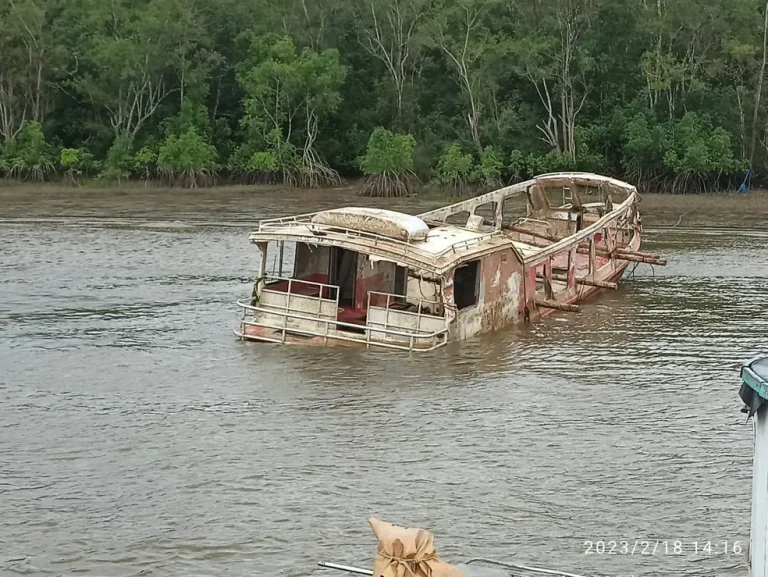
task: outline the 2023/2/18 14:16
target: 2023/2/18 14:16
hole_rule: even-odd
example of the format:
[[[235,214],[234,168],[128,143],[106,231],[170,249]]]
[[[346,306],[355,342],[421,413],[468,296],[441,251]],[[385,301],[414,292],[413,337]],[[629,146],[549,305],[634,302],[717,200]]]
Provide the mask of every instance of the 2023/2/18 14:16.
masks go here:
[[[685,540],[633,539],[635,540],[590,540],[584,541],[584,554],[611,555],[642,555],[646,556],[661,555],[730,555],[739,556],[745,552],[740,541],[718,540],[707,540],[703,541]]]

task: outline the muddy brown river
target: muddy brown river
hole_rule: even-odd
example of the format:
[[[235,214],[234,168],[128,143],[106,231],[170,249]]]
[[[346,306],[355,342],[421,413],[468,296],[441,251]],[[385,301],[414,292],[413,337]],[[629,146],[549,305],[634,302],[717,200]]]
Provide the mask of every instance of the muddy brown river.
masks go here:
[[[369,516],[433,530],[441,558],[456,562],[481,555],[597,576],[745,576],[751,493],[751,434],[738,395],[740,363],[768,349],[768,256],[767,197],[717,199],[643,198],[646,249],[669,259],[666,269],[641,265],[617,292],[603,295],[578,314],[561,313],[528,328],[506,330],[421,355],[242,343],[232,336],[238,317],[234,301],[249,293],[259,254],[246,238],[257,219],[361,202],[349,192],[254,191],[245,189],[181,192],[144,190],[43,192],[11,187],[0,195],[0,575],[189,576],[332,576],[314,565],[323,559],[371,567],[376,545],[366,521]],[[438,204],[437,200],[370,203],[415,212]]]

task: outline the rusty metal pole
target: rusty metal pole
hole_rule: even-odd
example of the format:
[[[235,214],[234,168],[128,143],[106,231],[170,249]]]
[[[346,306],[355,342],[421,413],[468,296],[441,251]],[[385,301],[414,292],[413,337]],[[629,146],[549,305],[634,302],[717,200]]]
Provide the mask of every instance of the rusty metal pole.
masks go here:
[[[741,372],[742,385],[739,394],[745,405],[745,410],[753,420],[754,430],[752,506],[751,517],[749,560],[751,577],[768,577],[768,401],[768,357],[753,359],[743,366]]]
[[[254,289],[254,295],[259,302],[261,298],[261,293],[265,283],[268,248],[269,242],[261,242],[257,244],[257,246],[261,252],[259,264],[258,275]]]

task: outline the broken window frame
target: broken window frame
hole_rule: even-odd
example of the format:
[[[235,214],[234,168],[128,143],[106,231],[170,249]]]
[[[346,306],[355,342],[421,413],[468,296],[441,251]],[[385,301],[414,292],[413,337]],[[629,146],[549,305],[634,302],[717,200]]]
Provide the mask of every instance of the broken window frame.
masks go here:
[[[479,303],[480,289],[480,277],[482,264],[480,259],[475,259],[463,263],[454,270],[453,277],[454,301],[458,311],[475,306]],[[474,268],[474,281],[472,284],[472,299],[464,304],[460,304],[459,299],[459,284],[457,281],[457,273],[467,268]]]
[[[299,242],[283,241],[279,241],[270,241],[267,245],[267,254],[265,276],[275,279],[289,279],[295,277],[297,263],[296,262]],[[269,284],[279,281],[271,281]]]

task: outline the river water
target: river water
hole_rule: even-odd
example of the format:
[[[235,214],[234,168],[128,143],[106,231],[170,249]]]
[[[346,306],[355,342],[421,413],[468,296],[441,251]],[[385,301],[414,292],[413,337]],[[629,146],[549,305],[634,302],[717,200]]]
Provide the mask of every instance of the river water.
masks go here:
[[[599,576],[745,576],[751,489],[751,433],[738,397],[738,364],[768,348],[768,253],[763,200],[733,197],[712,203],[649,197],[642,202],[648,250],[670,259],[667,268],[640,266],[617,293],[605,294],[578,314],[561,313],[528,328],[506,330],[422,355],[239,343],[232,334],[238,318],[233,301],[249,293],[258,258],[246,235],[258,219],[362,201],[348,192],[222,191],[31,192],[8,188],[0,196],[0,575],[196,576],[331,575],[314,565],[322,559],[370,567],[376,546],[366,520],[370,516],[433,530],[441,557],[457,562],[472,556],[494,557]],[[436,204],[434,200],[376,203],[414,212]]]

